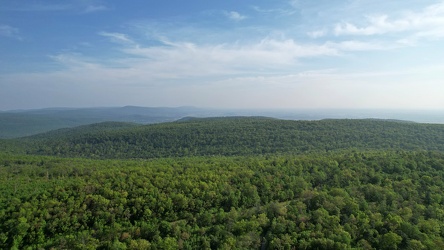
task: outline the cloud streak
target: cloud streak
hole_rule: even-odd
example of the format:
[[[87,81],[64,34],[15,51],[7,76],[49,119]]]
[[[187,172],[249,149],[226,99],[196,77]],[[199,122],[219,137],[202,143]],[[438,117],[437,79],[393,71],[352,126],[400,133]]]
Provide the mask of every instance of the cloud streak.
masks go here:
[[[367,36],[380,35],[391,33],[400,33],[409,31],[413,32],[419,36],[426,37],[443,37],[444,21],[444,2],[432,5],[431,5],[418,12],[409,12],[405,13],[399,18],[391,18],[387,15],[373,15],[366,18],[368,24],[360,26],[349,22],[344,22],[336,24],[334,30],[334,34],[338,36],[345,35]]]
[[[19,29],[8,25],[0,25],[0,36],[21,40]]]
[[[108,37],[114,42],[121,44],[120,51],[127,56],[119,59],[117,59],[121,65],[128,65],[125,67],[141,70],[149,71],[154,75],[160,77],[173,78],[197,76],[206,77],[217,75],[235,74],[262,73],[277,71],[279,72],[292,70],[299,64],[299,60],[303,58],[307,58],[338,55],[344,45],[338,44],[302,44],[298,43],[292,39],[279,39],[265,38],[255,43],[243,44],[229,44],[203,45],[187,42],[172,42],[165,38],[158,42],[163,45],[155,46],[144,46],[133,41],[123,34],[102,32],[100,35]]]
[[[134,44],[134,40],[133,42],[127,35],[120,33],[101,32],[100,32],[98,34],[101,36],[107,37],[111,39],[111,41],[122,44]]]
[[[83,12],[86,13],[90,13],[104,11],[108,10],[108,8],[106,6],[102,5],[90,5],[86,6],[86,7]]]
[[[330,57],[330,58],[339,57],[351,52],[360,51],[380,51],[393,49],[395,45],[389,45],[378,42],[366,42],[351,40],[336,42],[328,41],[320,44],[312,43],[300,43],[292,39],[266,37],[258,41],[243,43],[201,44],[183,41],[172,41],[165,37],[158,37],[157,45],[144,45],[143,41],[137,42],[127,34],[112,32],[100,32],[99,35],[107,38],[113,43],[117,44],[116,48],[122,55],[106,59],[106,61],[95,60],[81,55],[69,53],[59,54],[51,58],[58,63],[64,65],[66,69],[77,70],[83,67],[87,69],[115,71],[111,75],[121,73],[125,76],[143,75],[147,82],[154,81],[189,79],[194,79],[198,82],[203,79],[233,76],[254,75],[267,75],[290,74],[299,71],[306,59],[312,59]]]
[[[241,21],[247,18],[246,16],[242,15],[239,13],[235,11],[231,11],[229,12],[224,12],[225,16],[231,20],[236,21]]]

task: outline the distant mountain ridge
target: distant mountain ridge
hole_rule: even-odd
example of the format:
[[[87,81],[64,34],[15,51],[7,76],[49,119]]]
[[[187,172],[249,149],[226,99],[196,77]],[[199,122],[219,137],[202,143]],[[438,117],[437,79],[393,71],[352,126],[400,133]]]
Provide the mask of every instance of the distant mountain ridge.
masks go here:
[[[96,123],[109,121],[138,123],[143,124],[147,124],[174,121],[185,116],[199,115],[204,112],[200,109],[192,107],[164,108],[165,107],[151,108],[128,106],[124,107],[110,108],[81,108],[77,109],[71,108],[58,108],[27,110],[20,110],[4,112],[0,112],[0,138],[14,138],[32,135],[62,128],[67,128]]]
[[[149,107],[126,106],[120,107],[78,108],[51,108],[27,110],[22,110],[0,111],[0,138],[15,138],[32,135],[62,128],[69,128],[77,126],[110,121],[149,124],[175,121],[183,118],[190,117],[202,118],[207,117],[231,117],[229,116],[269,117],[288,120],[311,120],[334,119],[364,119],[369,118],[387,120],[400,120],[431,123],[444,123],[444,111],[405,111],[383,110],[342,110],[338,109],[316,110],[311,109],[301,110],[267,109],[213,109],[190,107],[186,106],[173,108],[169,107]]]

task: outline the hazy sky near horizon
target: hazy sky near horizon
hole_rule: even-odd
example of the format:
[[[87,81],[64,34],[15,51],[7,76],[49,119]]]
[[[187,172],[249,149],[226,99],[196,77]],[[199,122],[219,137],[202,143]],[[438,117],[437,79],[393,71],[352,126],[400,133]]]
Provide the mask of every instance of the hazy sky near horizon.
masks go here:
[[[79,107],[135,105],[142,106],[189,106],[227,108],[377,108],[400,109],[444,109],[444,1],[418,0],[389,1],[385,0],[228,0],[224,1],[184,0],[163,1],[155,0],[108,1],[104,0],[32,0],[28,1],[4,0],[0,6],[0,110],[52,107]]]

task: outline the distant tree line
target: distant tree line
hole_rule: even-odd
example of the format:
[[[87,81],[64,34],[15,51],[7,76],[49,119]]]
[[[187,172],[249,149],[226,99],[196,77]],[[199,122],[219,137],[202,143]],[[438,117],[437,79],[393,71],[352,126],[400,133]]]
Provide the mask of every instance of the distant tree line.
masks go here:
[[[378,120],[333,120],[311,121],[290,121],[262,118],[223,118],[199,119],[187,121],[141,126],[107,123],[53,132],[24,139],[18,140],[22,146],[22,151],[30,154],[51,155],[70,157],[109,158],[150,158],[196,156],[215,156],[256,155],[282,153],[326,152],[330,151],[354,148],[360,150],[364,149],[405,150],[431,150],[444,151],[444,125],[423,124]]]

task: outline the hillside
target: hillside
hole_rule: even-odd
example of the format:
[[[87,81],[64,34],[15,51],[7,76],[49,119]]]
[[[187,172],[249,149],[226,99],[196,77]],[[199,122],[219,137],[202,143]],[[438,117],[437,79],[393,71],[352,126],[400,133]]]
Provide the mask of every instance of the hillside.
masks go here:
[[[14,138],[36,134],[44,132],[61,128],[78,126],[83,124],[92,123],[98,121],[92,120],[77,121],[77,120],[61,118],[56,116],[48,115],[29,114],[15,113],[0,113],[0,138]]]
[[[106,122],[56,130],[20,139],[0,140],[0,249],[301,249],[444,249],[444,125],[436,125],[377,119],[349,120],[291,121],[260,117],[235,117],[201,118],[187,117],[175,122],[146,125],[116,122]]]
[[[84,108],[55,108],[28,110],[0,111],[0,138],[15,138],[32,135],[62,128],[71,128],[77,126],[110,121],[148,124],[170,122],[183,118],[196,117],[217,117],[240,116],[262,116],[288,120],[311,120],[334,119],[361,119],[365,118],[388,119],[392,119],[425,123],[444,123],[444,111],[413,111],[391,110],[336,110],[332,109],[322,110],[288,110],[272,109],[268,110],[214,109],[209,109],[189,107],[168,108],[162,107],[148,107],[126,106],[124,107]]]
[[[145,158],[224,155],[256,155],[278,153],[288,153],[321,152],[354,148],[356,149],[433,150],[444,151],[444,125],[419,124],[380,120],[342,120],[296,121],[281,120],[259,117],[232,117],[226,118],[188,119],[176,122],[138,126],[121,127],[117,130],[101,130],[93,129],[95,125],[60,131],[18,140],[24,145],[28,145],[26,150],[32,154],[55,155],[69,157],[116,158]]]
[[[126,107],[106,108],[59,108],[49,109],[21,110],[4,112],[0,112],[0,138],[15,138],[32,135],[62,128],[69,128],[84,125],[109,121],[122,122],[126,122],[146,124],[173,121],[181,118],[185,116],[195,115],[203,112],[199,109],[190,107],[170,108],[151,108],[127,106]]]

